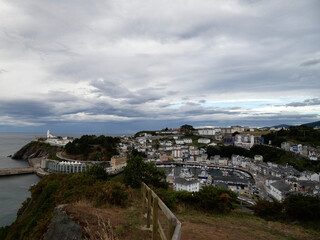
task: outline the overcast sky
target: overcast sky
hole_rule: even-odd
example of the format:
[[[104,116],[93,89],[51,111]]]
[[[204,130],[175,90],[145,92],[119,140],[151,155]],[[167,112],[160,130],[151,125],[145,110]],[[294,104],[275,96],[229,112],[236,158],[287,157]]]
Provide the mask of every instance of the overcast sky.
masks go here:
[[[255,0],[147,0],[92,0],[40,0],[0,0],[0,131],[39,131],[94,133],[129,133],[144,129],[161,129],[167,127],[177,127],[186,123],[196,126],[221,126],[236,125],[267,126],[284,123],[289,124],[299,124],[320,120],[320,0],[267,0],[263,1]]]

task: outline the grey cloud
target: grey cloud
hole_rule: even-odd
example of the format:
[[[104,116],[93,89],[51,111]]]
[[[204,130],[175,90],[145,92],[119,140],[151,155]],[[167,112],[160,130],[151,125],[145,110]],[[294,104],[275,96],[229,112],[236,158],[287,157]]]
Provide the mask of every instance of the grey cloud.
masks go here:
[[[242,109],[235,103],[229,109],[218,103],[234,99],[238,94],[247,98],[268,98],[279,99],[286,95],[290,100],[297,96],[310,96],[309,100],[289,103],[285,106],[304,106],[319,105],[319,83],[320,70],[316,67],[320,62],[318,54],[320,34],[319,27],[319,0],[303,1],[296,0],[288,1],[238,1],[190,1],[186,4],[178,1],[151,1],[147,2],[132,0],[129,5],[126,1],[61,1],[38,1],[31,4],[15,0],[6,3],[10,6],[8,14],[0,9],[1,16],[9,20],[0,22],[0,44],[2,48],[0,60],[1,82],[18,84],[21,79],[28,82],[36,79],[38,83],[56,83],[57,86],[37,87],[21,90],[19,95],[23,100],[5,101],[4,92],[0,91],[0,114],[33,119],[57,119],[62,115],[85,113],[94,115],[103,114],[132,118],[137,117],[144,119],[168,119],[172,118],[186,120],[196,117],[206,119],[221,115],[241,120],[242,115],[254,117],[257,122],[279,117],[292,121],[289,115],[272,115],[255,113],[255,107]],[[64,89],[64,83],[82,83],[89,95],[82,95],[82,91],[73,90],[71,85]],[[292,115],[307,119],[315,119],[314,115],[306,115],[302,112]],[[203,107],[211,102],[217,102],[214,107]],[[302,63],[300,59],[311,59]]]
[[[309,60],[302,63],[301,64],[300,66],[309,66],[316,65],[320,63],[320,59],[312,59],[314,60]]]
[[[287,104],[284,106],[291,107],[296,107],[309,106],[320,105],[320,98],[315,98],[311,99],[307,99],[302,102],[292,102],[288,104]]]
[[[49,116],[54,114],[54,112],[50,106],[49,104],[41,102],[42,101],[18,100],[14,100],[16,101],[11,101],[1,102],[0,105],[0,115],[18,116],[31,117],[37,118],[39,117],[46,116],[50,115]]]

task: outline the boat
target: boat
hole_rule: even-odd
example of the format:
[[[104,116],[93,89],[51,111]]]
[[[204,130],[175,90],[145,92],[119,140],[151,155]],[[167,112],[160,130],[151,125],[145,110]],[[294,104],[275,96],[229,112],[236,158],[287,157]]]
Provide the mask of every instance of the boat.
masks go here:
[[[198,178],[203,179],[207,179],[209,175],[206,169],[204,168],[202,168],[200,174],[199,173]]]
[[[229,176],[229,175],[228,171],[220,171],[222,172],[222,176],[225,177]]]
[[[189,178],[193,177],[193,175],[190,171],[189,168],[185,167],[183,167],[182,166],[181,171],[179,175],[179,177],[184,178]]]

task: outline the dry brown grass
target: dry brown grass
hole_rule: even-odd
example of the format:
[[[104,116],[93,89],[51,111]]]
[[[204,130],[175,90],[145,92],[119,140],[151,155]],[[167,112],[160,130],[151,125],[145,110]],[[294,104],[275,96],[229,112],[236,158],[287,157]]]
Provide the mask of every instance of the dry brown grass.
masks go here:
[[[261,240],[269,239],[271,240],[286,239],[305,240],[303,239],[313,240],[320,239],[320,233],[315,232],[304,228],[300,226],[285,224],[277,222],[270,222],[246,213],[232,213],[228,215],[215,215],[196,212],[197,211],[185,213],[178,213],[177,216],[182,223],[182,235],[181,239],[185,240],[198,239],[196,240],[220,239],[239,240],[243,239],[248,240]]]
[[[111,205],[105,206],[101,208],[94,207],[92,203],[86,200],[83,200],[67,206],[66,205],[65,210],[69,216],[82,226],[84,237],[89,240],[97,239],[98,240],[136,240],[151,239],[151,232],[141,230],[141,226],[145,223],[141,211],[141,202],[135,201],[127,208],[123,208]]]

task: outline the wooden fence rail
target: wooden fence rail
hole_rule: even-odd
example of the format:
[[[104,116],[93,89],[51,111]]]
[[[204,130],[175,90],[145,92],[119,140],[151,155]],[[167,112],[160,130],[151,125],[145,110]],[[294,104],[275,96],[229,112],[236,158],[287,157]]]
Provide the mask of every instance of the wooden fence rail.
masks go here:
[[[142,183],[142,194],[143,198],[142,207],[142,212],[147,214],[147,225],[146,223],[147,228],[150,228],[151,222],[152,217],[152,240],[156,240],[158,232],[162,240],[180,240],[181,234],[181,223],[171,211],[155,193],[144,183]],[[164,215],[167,223],[163,223],[163,221],[160,221],[160,214]]]

